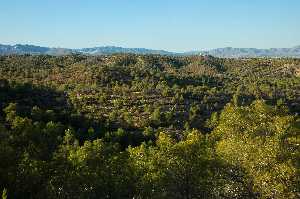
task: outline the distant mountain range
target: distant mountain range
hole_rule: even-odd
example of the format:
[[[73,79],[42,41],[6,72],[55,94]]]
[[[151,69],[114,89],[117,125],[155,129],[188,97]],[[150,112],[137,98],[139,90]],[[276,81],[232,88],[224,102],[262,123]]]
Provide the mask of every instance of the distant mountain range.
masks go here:
[[[0,44],[0,55],[22,54],[32,54],[36,55],[40,54],[59,55],[76,54],[99,55],[106,55],[120,53],[146,54],[155,54],[168,55],[177,54],[175,53],[162,50],[155,50],[143,48],[125,48],[112,46],[108,46],[89,48],[74,49],[64,48],[54,48],[37,46],[33,45],[29,45],[25,44],[25,45],[20,44],[12,45],[4,45]]]
[[[161,50],[157,50],[142,48],[125,48],[112,46],[108,46],[89,48],[74,49],[64,48],[58,48],[44,47],[32,45],[24,45],[20,44],[12,45],[4,45],[0,44],[0,55],[25,54],[31,54],[38,55],[42,54],[57,55],[79,54],[94,55],[106,55],[118,53],[148,54],[173,55],[183,55],[181,56],[190,55],[210,55],[218,57],[236,58],[247,57],[295,57],[300,58],[300,46],[296,46],[292,48],[274,48],[268,49],[246,48],[235,48],[229,47],[223,48],[219,48],[206,51],[195,51],[180,53]]]
[[[207,52],[210,55],[220,57],[238,58],[239,57],[295,57],[300,58],[300,46],[296,46],[292,48],[273,48],[267,49],[247,48],[230,48],[232,47],[214,49]]]

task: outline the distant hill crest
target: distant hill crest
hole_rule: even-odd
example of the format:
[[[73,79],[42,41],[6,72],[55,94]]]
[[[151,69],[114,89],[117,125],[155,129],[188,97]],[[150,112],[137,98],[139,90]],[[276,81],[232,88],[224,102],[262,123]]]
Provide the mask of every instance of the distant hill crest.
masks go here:
[[[6,45],[0,44],[0,55],[24,54],[43,55],[41,54],[56,55],[66,55],[74,53],[89,55],[107,55],[119,53],[145,54],[173,55],[183,56],[192,55],[211,55],[217,57],[230,58],[253,57],[291,57],[300,58],[300,45],[295,46],[291,48],[272,48],[268,49],[248,48],[235,48],[231,47],[219,48],[214,49],[205,51],[193,51],[181,53],[173,52],[162,50],[157,50],[142,48],[126,48],[114,46],[104,46],[88,48],[73,49],[67,48],[57,48],[37,46],[37,45],[24,44]]]

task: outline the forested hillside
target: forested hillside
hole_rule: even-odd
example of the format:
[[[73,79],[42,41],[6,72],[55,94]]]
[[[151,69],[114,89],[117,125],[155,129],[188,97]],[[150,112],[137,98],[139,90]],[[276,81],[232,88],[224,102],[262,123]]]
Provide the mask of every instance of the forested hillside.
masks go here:
[[[160,198],[173,199],[212,198],[217,199],[276,198],[295,199],[300,197],[300,59],[286,58],[271,59],[265,58],[238,59],[218,58],[210,56],[175,56],[116,54],[107,56],[68,55],[64,56],[36,55],[16,55],[0,56],[0,190],[4,192],[2,198]]]

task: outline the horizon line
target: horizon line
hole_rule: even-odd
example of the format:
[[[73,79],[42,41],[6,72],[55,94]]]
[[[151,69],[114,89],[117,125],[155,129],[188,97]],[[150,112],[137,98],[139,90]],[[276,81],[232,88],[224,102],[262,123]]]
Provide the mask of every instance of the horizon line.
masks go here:
[[[172,53],[181,53],[207,51],[218,49],[224,49],[228,48],[239,49],[257,49],[262,50],[281,49],[288,49],[300,47],[300,45],[296,45],[291,47],[271,47],[267,48],[251,47],[239,47],[227,46],[223,47],[211,48],[206,49],[204,48],[199,50],[195,49],[196,50],[178,51],[174,50],[160,49],[151,48],[143,47],[128,47],[116,45],[95,45],[91,47],[77,47],[73,48],[69,47],[64,47],[56,46],[58,47],[38,44],[28,43],[13,43],[15,44],[10,43],[4,44],[6,43],[0,43],[0,45],[16,46],[17,45],[27,45],[39,47],[53,48],[56,49],[65,49],[76,50],[92,48],[107,47],[114,47],[126,49],[141,49],[157,51],[164,51]]]

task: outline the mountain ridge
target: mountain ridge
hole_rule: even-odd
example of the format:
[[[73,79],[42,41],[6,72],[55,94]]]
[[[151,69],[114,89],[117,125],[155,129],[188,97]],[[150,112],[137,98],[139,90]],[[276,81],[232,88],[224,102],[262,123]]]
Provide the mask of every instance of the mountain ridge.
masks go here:
[[[235,48],[231,47],[217,48],[209,50],[197,51],[190,51],[181,53],[177,52],[172,52],[164,50],[159,50],[143,48],[127,48],[115,46],[103,46],[87,48],[79,48],[75,49],[69,48],[44,47],[42,46],[26,44],[22,44],[8,45],[0,44],[0,55],[24,54],[43,55],[43,54],[54,55],[83,54],[88,55],[106,55],[122,53],[143,54],[175,55],[181,56],[198,55],[211,55],[216,57],[229,58],[240,58],[247,57],[245,58],[258,57],[291,57],[300,58],[300,45],[295,46],[290,48],[271,48],[267,49],[251,48]]]

